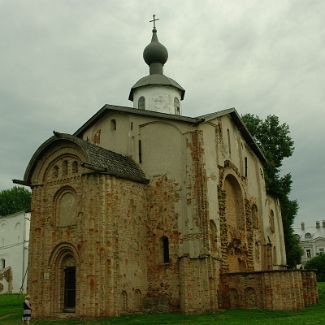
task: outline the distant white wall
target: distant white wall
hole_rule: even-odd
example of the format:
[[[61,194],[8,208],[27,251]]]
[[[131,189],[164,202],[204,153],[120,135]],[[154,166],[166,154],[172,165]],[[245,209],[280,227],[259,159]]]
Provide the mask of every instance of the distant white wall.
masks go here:
[[[11,267],[13,276],[12,292],[18,293],[22,287],[24,293],[26,288],[26,273],[28,262],[28,247],[29,237],[30,221],[31,213],[19,212],[17,213],[5,216],[0,216],[0,271],[5,267]],[[6,281],[4,279],[0,281],[2,284],[3,289],[0,293],[6,293],[8,288]]]
[[[325,220],[321,221],[317,221],[313,226],[310,222],[303,222],[299,225],[294,225],[293,229],[294,229],[296,235],[298,236],[300,244],[304,252],[301,260],[303,265],[309,260],[314,257],[321,254],[325,254]]]

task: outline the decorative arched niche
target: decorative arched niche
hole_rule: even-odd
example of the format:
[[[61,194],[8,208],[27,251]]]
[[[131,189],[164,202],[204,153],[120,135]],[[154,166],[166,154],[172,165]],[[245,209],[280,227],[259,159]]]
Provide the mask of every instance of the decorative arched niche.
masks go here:
[[[257,204],[253,204],[251,210],[251,214],[252,224],[254,229],[259,229],[259,222],[258,209],[256,205]]]
[[[226,255],[223,256],[227,262],[227,272],[239,272],[246,271],[247,267],[247,243],[245,229],[246,218],[244,205],[243,192],[238,180],[236,176],[230,173],[225,177],[224,183],[225,201],[224,200],[225,207],[224,211],[225,219],[225,224],[227,236],[223,235],[223,241],[222,245],[226,248]]]
[[[214,221],[212,220],[210,220],[209,223],[209,233],[210,247],[213,254],[215,254],[217,251],[217,228]]]
[[[269,215],[269,222],[270,226],[270,230],[273,234],[275,231],[275,217],[274,212],[271,208]]]
[[[74,190],[70,187],[63,187],[57,194],[55,198],[56,212],[56,225],[59,226],[66,226],[75,225],[76,223],[77,208],[76,199],[76,194]]]
[[[224,184],[224,188],[226,196],[225,206],[226,218],[228,225],[235,229],[241,230],[245,230],[245,217],[243,200],[243,196],[241,188],[235,176],[231,174],[228,174],[225,179]]]

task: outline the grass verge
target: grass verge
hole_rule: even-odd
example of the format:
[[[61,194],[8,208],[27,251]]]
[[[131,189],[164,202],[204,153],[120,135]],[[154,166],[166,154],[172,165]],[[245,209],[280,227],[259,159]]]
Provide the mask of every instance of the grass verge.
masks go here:
[[[209,324],[228,325],[253,325],[257,324],[266,325],[282,324],[291,325],[308,325],[325,324],[325,282],[319,283],[320,303],[317,305],[308,306],[304,310],[297,312],[283,312],[259,310],[224,310],[214,313],[199,315],[186,315],[175,313],[166,313],[152,314],[134,315],[117,317],[101,320],[32,320],[31,324],[36,325],[100,325],[108,324],[113,325],[157,325],[169,324],[180,325],[205,325]],[[21,316],[23,295],[0,295],[0,325],[10,325],[19,324]]]

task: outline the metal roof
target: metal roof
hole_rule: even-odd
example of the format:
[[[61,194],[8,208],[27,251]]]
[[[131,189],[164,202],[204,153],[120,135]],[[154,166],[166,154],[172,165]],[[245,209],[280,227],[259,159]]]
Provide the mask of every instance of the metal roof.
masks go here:
[[[78,146],[84,154],[86,160],[82,162],[83,166],[94,171],[141,183],[148,183],[149,181],[145,176],[143,172],[133,160],[128,157],[89,143],[73,135],[62,133],[54,132],[54,136],[50,138],[41,145],[34,154],[27,167],[25,172],[23,181],[15,181],[18,183],[30,185],[32,173],[41,155],[51,147],[62,141],[68,141]]]
[[[105,114],[107,113],[114,112],[125,114],[130,114],[134,115],[145,116],[162,119],[172,120],[179,121],[192,124],[198,124],[201,120],[196,118],[164,113],[154,111],[135,109],[137,108],[130,107],[111,105],[106,104],[77,130],[74,134],[76,136],[81,136],[84,131],[86,130]]]
[[[151,74],[149,75],[144,77],[137,81],[133,87],[131,89],[128,99],[132,101],[133,101],[133,94],[135,89],[146,86],[158,86],[156,85],[163,86],[169,86],[178,89],[181,93],[181,97],[182,101],[184,99],[185,91],[176,81],[162,74]]]
[[[252,149],[262,162],[264,164],[268,164],[267,160],[262,151],[257,144],[245,125],[243,121],[238,113],[235,108],[231,108],[195,117],[190,117],[172,114],[169,114],[146,110],[142,110],[130,107],[118,106],[110,105],[106,104],[94,115],[83,125],[74,133],[75,136],[79,136],[105,114],[111,112],[116,112],[124,114],[132,114],[142,116],[146,116],[155,118],[164,119],[188,123],[195,125],[208,122],[212,120],[226,115],[230,116],[247,143]]]

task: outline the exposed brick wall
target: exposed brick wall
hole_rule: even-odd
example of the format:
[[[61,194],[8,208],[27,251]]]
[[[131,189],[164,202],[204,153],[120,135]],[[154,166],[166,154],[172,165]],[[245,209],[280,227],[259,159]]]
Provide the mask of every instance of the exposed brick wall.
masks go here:
[[[147,189],[148,207],[147,236],[148,239],[145,253],[147,254],[148,268],[148,292],[145,301],[144,309],[164,311],[169,310],[179,310],[180,301],[179,288],[179,267],[178,263],[180,234],[178,225],[179,221],[179,211],[175,208],[180,199],[180,186],[174,181],[169,180],[166,176],[154,177],[151,183],[151,186]],[[163,236],[167,237],[169,242],[169,262],[164,264],[162,241]]]
[[[314,273],[297,270],[293,271],[273,271],[221,274],[220,290],[222,298],[222,308],[257,308],[275,310],[298,310],[302,309],[309,304],[313,304],[318,302],[318,292]]]
[[[218,299],[219,269],[219,261],[209,256],[203,256],[200,258],[193,259],[186,257],[180,259],[180,276],[181,274],[180,283],[181,281],[180,290],[182,299],[181,302],[181,311],[187,313],[199,313],[211,311],[216,311],[218,308]]]
[[[107,175],[85,174],[59,181],[45,186],[38,186],[33,188],[31,236],[30,246],[28,287],[33,301],[33,317],[52,317],[63,311],[63,268],[67,262],[76,267],[76,300],[75,317],[102,317],[141,309],[143,296],[147,293],[146,243],[146,201],[145,186],[128,181],[115,179]],[[77,202],[76,223],[59,228],[56,223],[56,194],[62,187],[74,190]],[[123,291],[126,295],[126,304],[124,310],[120,300]]]
[[[316,274],[314,271],[302,270],[301,272],[303,284],[304,292],[304,300],[306,305],[310,305],[319,303],[319,297],[318,290],[314,289],[317,288],[317,283]]]
[[[28,287],[32,298],[34,318],[57,317],[64,310],[64,267],[76,268],[76,303],[73,318],[96,318],[143,311],[182,311],[188,313],[214,311],[220,308],[256,308],[296,310],[318,301],[315,277],[311,272],[257,272],[228,274],[229,270],[236,269],[253,271],[257,264],[272,269],[272,251],[265,242],[262,225],[256,226],[252,217],[253,198],[247,197],[246,189],[247,183],[240,175],[238,169],[229,161],[225,161],[223,166],[219,166],[218,192],[219,218],[215,217],[212,225],[209,214],[217,215],[217,211],[209,211],[208,192],[204,147],[202,131],[186,132],[186,165],[183,179],[170,179],[168,174],[152,176],[149,184],[145,185],[93,172],[81,166],[81,152],[62,143],[52,150],[48,150],[40,160],[33,174],[32,215],[30,245]],[[164,262],[163,237],[168,239],[169,260]],[[257,262],[255,242],[261,240],[261,261]],[[234,183],[225,189],[225,180],[229,175]],[[220,229],[220,238],[211,232]],[[220,242],[213,243],[216,237]],[[215,252],[221,246],[221,252]]]

